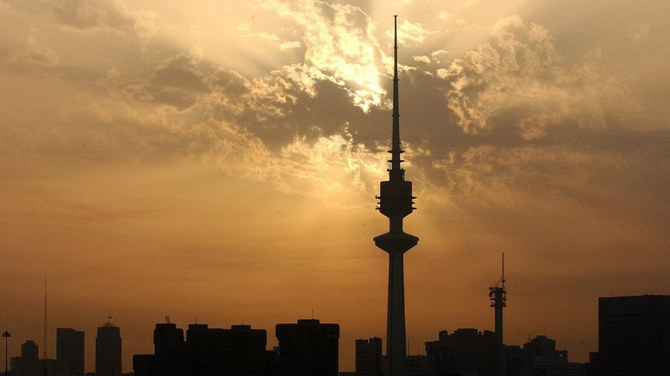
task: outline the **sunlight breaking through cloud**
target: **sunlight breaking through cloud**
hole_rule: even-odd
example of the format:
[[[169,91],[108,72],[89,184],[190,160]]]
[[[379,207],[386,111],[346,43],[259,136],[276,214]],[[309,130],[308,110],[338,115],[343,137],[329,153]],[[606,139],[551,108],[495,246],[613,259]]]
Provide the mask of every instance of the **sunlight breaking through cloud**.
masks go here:
[[[367,112],[371,106],[380,106],[384,92],[379,82],[380,72],[378,67],[382,57],[378,44],[371,33],[372,22],[369,16],[358,7],[342,4],[300,0],[293,3],[277,1],[267,1],[262,6],[295,23],[302,31],[302,44],[305,49],[303,62],[284,67],[301,73],[295,76],[309,93],[316,79],[327,79],[347,90],[354,104]]]

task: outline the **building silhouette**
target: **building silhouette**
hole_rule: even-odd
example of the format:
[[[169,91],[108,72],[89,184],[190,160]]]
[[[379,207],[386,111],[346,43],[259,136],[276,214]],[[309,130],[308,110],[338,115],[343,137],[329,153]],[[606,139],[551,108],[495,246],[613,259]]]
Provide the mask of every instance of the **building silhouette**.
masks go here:
[[[524,362],[524,368],[523,375],[539,375],[556,374],[563,375],[568,368],[568,353],[564,350],[560,351],[556,349],[556,345],[555,340],[549,338],[543,335],[538,335],[523,346]]]
[[[427,357],[424,355],[407,355],[407,372],[408,376],[427,376]]]
[[[122,342],[120,334],[120,329],[109,321],[102,326],[97,328],[96,347],[96,363],[95,367],[96,371],[96,376],[121,376],[122,372]]]
[[[522,347],[517,345],[506,345],[503,349],[504,356],[505,372],[505,376],[521,376],[525,374],[525,368],[526,356]],[[573,376],[579,376],[577,375],[570,375]]]
[[[56,376],[84,376],[85,342],[85,336],[83,331],[79,331],[69,328],[57,328],[57,339]]]
[[[495,333],[488,331],[480,332],[475,329],[458,329],[451,334],[446,331],[440,331],[438,341],[426,342],[426,367],[428,376],[453,376],[458,375],[481,376],[490,376],[498,374],[498,347]],[[564,350],[556,350],[556,341],[540,334],[522,346],[503,346],[503,352],[504,360],[506,365],[505,376],[531,376],[540,375],[563,376],[591,376],[589,364],[571,363],[568,359],[568,352]]]
[[[21,356],[11,358],[11,374],[14,376],[50,376],[55,374],[56,362],[54,359],[38,359],[38,345],[32,340],[28,340],[21,345]]]
[[[383,376],[382,349],[382,339],[377,337],[373,338],[365,339],[357,339],[355,342],[355,373],[359,376]]]
[[[412,183],[404,179],[404,171],[401,167],[402,160],[400,156],[403,151],[400,146],[399,126],[398,79],[397,56],[397,16],[394,16],[394,57],[392,142],[389,175],[389,180],[380,182],[380,190],[378,210],[385,216],[389,218],[389,232],[385,233],[374,238],[375,245],[389,254],[389,269],[386,348],[386,376],[407,376],[406,353],[406,335],[405,316],[403,255],[418,243],[418,237],[403,232],[403,218],[413,212]]]
[[[426,353],[426,367],[428,376],[442,376],[464,374],[470,375],[487,376],[495,375],[497,370],[496,355],[496,342],[495,333],[488,331],[480,332],[475,328],[458,329],[451,334],[444,330],[440,332],[438,340],[425,343]]]
[[[276,324],[276,334],[279,344],[279,375],[284,376],[338,376],[338,358],[339,324],[325,324],[313,319],[302,319],[294,323]]]
[[[207,375],[236,376],[271,376],[276,374],[275,370],[277,361],[275,353],[266,351],[267,333],[262,329],[253,329],[248,325],[234,325],[229,329],[209,328],[207,324],[190,324],[186,333],[186,341],[182,329],[177,328],[175,324],[167,322],[156,324],[154,332],[154,354],[140,355],[133,355],[133,367],[135,376],[203,376]]]
[[[38,356],[39,347],[33,340],[26,340],[21,346],[21,356],[11,358],[11,374],[17,376],[36,376],[40,375],[40,366]]]
[[[212,374],[261,376],[265,374],[267,332],[263,329],[253,329],[248,325],[234,325],[229,329],[211,329],[202,324],[190,324],[187,333],[187,349],[191,375],[214,375]]]
[[[175,324],[169,322],[156,324],[153,335],[154,351],[154,355],[135,355],[133,358],[133,366],[135,374],[143,375],[162,375],[166,376],[177,375],[187,375],[185,349],[184,334],[182,329],[177,328]]]
[[[644,295],[642,296],[610,297],[601,297],[598,301],[599,319],[599,341],[598,366],[600,375],[616,376],[621,375],[633,376],[638,375],[670,375],[670,296],[664,295]]]

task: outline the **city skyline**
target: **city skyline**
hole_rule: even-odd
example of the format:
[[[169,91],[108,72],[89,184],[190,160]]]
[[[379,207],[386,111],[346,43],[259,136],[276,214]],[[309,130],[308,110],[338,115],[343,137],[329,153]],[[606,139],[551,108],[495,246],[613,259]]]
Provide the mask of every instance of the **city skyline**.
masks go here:
[[[399,14],[400,82],[404,149],[419,210],[406,221],[407,232],[421,235],[421,250],[405,255],[406,323],[411,355],[443,329],[470,328],[494,330],[487,292],[498,279],[500,251],[506,254],[505,343],[522,344],[530,335],[546,334],[568,349],[573,360],[584,361],[597,349],[597,297],[670,293],[669,227],[670,95],[668,2],[656,1],[634,4],[624,1],[560,2],[461,0],[452,2],[378,1],[219,2],[190,4],[167,0],[158,7],[148,0],[59,1],[0,0],[0,88],[0,253],[1,329],[10,331],[9,352],[16,355],[23,340],[32,339],[42,347],[43,278],[49,278],[49,357],[55,357],[57,326],[86,331],[86,371],[91,371],[94,331],[110,314],[121,329],[124,371],[129,370],[130,355],[150,352],[152,325],[168,314],[177,323],[201,321],[220,328],[245,323],[261,329],[311,316],[340,324],[341,370],[353,370],[354,339],[385,336],[387,259],[369,239],[388,230],[374,209],[379,181],[385,179],[392,91],[392,14]]]

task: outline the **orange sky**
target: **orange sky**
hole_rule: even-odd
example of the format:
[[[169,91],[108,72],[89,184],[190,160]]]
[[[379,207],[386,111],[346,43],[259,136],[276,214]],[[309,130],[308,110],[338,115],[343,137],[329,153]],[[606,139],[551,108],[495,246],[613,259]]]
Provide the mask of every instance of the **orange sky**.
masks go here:
[[[340,370],[354,369],[354,339],[385,335],[387,258],[371,239],[387,230],[387,220],[374,210],[378,184],[385,176],[391,122],[389,102],[392,14],[400,14],[400,113],[407,179],[414,182],[418,210],[405,220],[407,231],[420,237],[419,245],[406,255],[406,306],[410,353],[423,353],[423,342],[436,339],[438,331],[469,327],[492,330],[494,316],[487,299],[488,287],[498,281],[501,251],[506,252],[508,291],[505,343],[521,345],[530,336],[545,334],[569,350],[570,360],[585,361],[597,347],[597,297],[650,293],[669,294],[670,125],[669,2],[653,0],[641,3],[613,0],[547,2],[515,0],[502,3],[488,0],[426,1],[222,1],[200,2],[129,0],[0,0],[0,285],[0,329],[11,331],[10,352],[14,356],[27,338],[42,343],[43,278],[49,278],[49,356],[55,356],[55,327],[71,327],[86,331],[87,370],[94,369],[94,331],[110,314],[122,329],[124,370],[132,370],[131,354],[152,352],[152,327],[167,315],[182,328],[197,320],[217,328],[243,323],[268,330],[268,347],[275,345],[274,324],[310,317],[341,324]]]

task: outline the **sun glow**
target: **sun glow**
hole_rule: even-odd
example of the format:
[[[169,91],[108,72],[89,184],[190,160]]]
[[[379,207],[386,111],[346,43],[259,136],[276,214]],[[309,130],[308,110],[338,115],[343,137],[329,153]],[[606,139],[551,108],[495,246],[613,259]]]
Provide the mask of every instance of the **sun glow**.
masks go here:
[[[286,183],[285,188],[291,190],[299,187],[299,192],[308,196],[319,197],[325,202],[339,206],[350,204],[362,196],[372,196],[376,189],[377,182],[383,179],[386,166],[386,153],[381,151],[373,152],[368,150],[361,144],[355,144],[349,134],[345,133],[326,137],[319,137],[315,142],[308,142],[304,137],[295,139],[289,144],[282,148],[282,177]],[[343,196],[350,196],[355,200],[343,200]]]

